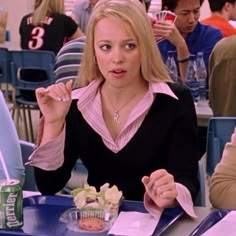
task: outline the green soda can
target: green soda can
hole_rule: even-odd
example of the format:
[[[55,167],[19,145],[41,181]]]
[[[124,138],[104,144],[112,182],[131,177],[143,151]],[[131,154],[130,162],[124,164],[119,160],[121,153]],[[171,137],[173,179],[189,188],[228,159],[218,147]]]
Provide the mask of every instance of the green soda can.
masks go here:
[[[14,229],[21,228],[23,225],[23,200],[22,189],[20,185],[20,181],[12,179],[9,180],[11,181],[4,180],[0,180],[0,229]]]

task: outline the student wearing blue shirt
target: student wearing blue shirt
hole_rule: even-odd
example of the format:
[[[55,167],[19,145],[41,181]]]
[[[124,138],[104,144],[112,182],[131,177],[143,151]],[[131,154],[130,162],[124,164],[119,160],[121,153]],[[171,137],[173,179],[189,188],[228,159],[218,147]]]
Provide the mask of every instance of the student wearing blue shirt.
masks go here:
[[[174,24],[167,21],[161,22],[156,22],[154,26],[158,34],[157,36],[163,37],[166,39],[158,43],[158,46],[162,55],[164,61],[166,61],[168,52],[169,50],[173,50],[177,52],[177,61],[179,66],[180,76],[184,81],[186,69],[189,61],[190,54],[196,54],[200,51],[204,53],[204,60],[207,67],[208,65],[208,59],[214,46],[223,36],[220,30],[217,29],[210,26],[204,25],[199,22],[200,12],[200,8],[204,0],[162,0],[162,10],[169,10],[175,13],[177,16],[176,20]]]
[[[25,170],[23,165],[20,147],[18,136],[16,131],[15,126],[10,114],[2,93],[0,90],[0,122],[1,120],[0,127],[0,149],[6,163],[6,166],[9,172],[9,175],[11,179],[16,179],[20,181],[22,185],[23,183],[25,174],[24,171]],[[5,179],[6,177],[3,170],[2,164],[0,162],[0,179]]]

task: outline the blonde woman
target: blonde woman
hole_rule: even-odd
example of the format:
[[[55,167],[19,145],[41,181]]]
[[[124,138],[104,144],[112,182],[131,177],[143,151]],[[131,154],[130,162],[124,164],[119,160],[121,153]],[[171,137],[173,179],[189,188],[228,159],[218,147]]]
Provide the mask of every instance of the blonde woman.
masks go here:
[[[182,86],[171,82],[156,45],[151,25],[143,6],[138,0],[99,0],[90,17],[84,54],[77,83],[81,87],[71,92],[72,80],[65,84],[61,83],[36,90],[37,100],[43,115],[37,149],[30,159],[31,165],[35,166],[35,173],[38,189],[44,194],[54,194],[63,188],[70,177],[71,171],[76,162],[77,158],[81,158],[88,171],[88,183],[97,188],[106,182],[117,185],[127,199],[134,200],[144,200],[146,208],[154,215],[159,214],[166,207],[181,205],[191,216],[195,216],[192,208],[194,199],[198,191],[197,166],[199,156],[198,151],[196,128],[196,115],[193,101],[189,90]]]
[[[77,38],[83,35],[83,34],[74,21],[69,17],[64,14],[64,0],[36,0],[34,6],[35,8],[33,13],[28,14],[22,18],[20,25],[19,31],[21,39],[21,49],[42,50],[53,51],[56,55],[60,49],[63,45],[65,41]]]

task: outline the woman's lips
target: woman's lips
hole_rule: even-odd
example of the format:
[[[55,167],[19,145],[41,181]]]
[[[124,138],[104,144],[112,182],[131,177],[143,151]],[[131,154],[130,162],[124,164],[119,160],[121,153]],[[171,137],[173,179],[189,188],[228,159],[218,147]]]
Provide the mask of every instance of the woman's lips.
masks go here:
[[[111,73],[113,77],[118,78],[123,77],[126,72],[127,71],[121,70],[112,70]]]

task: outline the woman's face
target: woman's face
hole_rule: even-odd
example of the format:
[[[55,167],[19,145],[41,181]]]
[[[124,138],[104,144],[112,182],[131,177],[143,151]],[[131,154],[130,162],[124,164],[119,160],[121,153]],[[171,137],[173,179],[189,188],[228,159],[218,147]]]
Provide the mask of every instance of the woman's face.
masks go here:
[[[96,58],[97,63],[100,70],[106,81],[115,87],[119,87],[119,88],[134,84],[141,80],[140,68],[141,66],[141,58],[139,46],[137,40],[131,32],[133,31],[128,27],[126,23],[110,18],[104,18],[99,21],[95,27],[94,36],[94,46]]]

